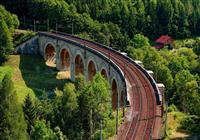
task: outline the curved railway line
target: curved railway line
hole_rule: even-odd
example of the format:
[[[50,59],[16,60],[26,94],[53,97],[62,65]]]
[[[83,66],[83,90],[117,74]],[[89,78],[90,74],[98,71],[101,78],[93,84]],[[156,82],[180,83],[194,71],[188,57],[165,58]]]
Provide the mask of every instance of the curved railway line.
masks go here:
[[[86,40],[70,35],[62,33],[58,33],[52,32],[53,33],[48,33],[49,35],[54,36],[55,36],[78,43],[95,50],[110,58],[115,64],[117,64],[124,73],[127,83],[131,83],[128,90],[130,106],[130,113],[131,119],[125,122],[124,123],[124,127],[122,123],[123,129],[121,132],[118,132],[117,140],[148,140],[152,137],[155,139],[157,139],[153,132],[158,131],[156,127],[155,128],[156,112],[156,108],[159,103],[158,103],[157,99],[158,93],[155,93],[155,87],[152,86],[151,82],[143,72],[132,62],[124,56],[117,53],[113,51],[109,48],[103,47],[99,44],[91,41]]]

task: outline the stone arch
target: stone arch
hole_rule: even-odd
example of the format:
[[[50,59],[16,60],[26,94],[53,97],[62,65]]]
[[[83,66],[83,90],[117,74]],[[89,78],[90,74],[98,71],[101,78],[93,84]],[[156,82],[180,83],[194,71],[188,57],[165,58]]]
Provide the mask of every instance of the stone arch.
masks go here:
[[[118,89],[117,82],[114,78],[112,81],[111,88],[112,86],[112,106],[113,110],[116,110],[117,106],[118,98],[117,100],[118,93]]]
[[[88,80],[92,80],[92,79],[96,73],[97,71],[95,63],[91,60],[90,60],[88,64]]]
[[[102,68],[101,73],[101,74],[107,81],[108,77],[108,74],[106,70],[107,69]]]
[[[80,54],[77,54],[75,57],[75,75],[79,75],[80,74],[84,75],[84,63],[83,59]]]
[[[65,70],[70,71],[71,61],[70,55],[71,57],[69,50],[65,48],[63,48],[62,50],[61,48],[60,54],[61,68],[61,70]]]
[[[53,44],[49,43],[45,46],[44,52],[44,56],[45,60],[47,60],[53,58],[53,57],[56,58],[56,49]]]

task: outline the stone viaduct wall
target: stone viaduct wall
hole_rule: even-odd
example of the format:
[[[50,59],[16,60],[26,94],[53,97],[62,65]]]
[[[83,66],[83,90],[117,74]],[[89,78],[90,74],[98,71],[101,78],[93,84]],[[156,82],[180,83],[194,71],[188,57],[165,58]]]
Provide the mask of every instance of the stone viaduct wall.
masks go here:
[[[77,43],[70,40],[64,39],[63,40],[59,38],[47,36],[43,34],[39,34],[38,40],[39,46],[39,52],[46,60],[48,47],[52,46],[51,47],[55,52],[56,64],[56,68],[61,71],[68,70],[69,70],[71,74],[71,78],[69,78],[73,81],[75,80],[76,70],[76,59],[78,55],[81,59],[83,63],[83,75],[84,75],[86,79],[90,79],[90,68],[89,63],[93,63],[96,70],[96,72],[100,72],[105,74],[107,79],[111,86],[112,88],[113,82],[114,81],[116,81],[117,87],[117,93],[126,93],[126,86],[125,81],[122,70],[108,58],[102,54],[86,46]],[[67,52],[67,59],[68,59],[66,63],[70,64],[66,64],[63,68],[62,52]]]

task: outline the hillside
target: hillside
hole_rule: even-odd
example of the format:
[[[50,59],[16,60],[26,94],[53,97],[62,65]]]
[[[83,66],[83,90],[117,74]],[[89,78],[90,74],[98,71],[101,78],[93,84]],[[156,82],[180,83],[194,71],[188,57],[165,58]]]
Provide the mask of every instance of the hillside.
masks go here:
[[[8,60],[5,64],[6,67],[10,67],[12,70],[12,78],[18,98],[20,103],[24,103],[23,102],[27,94],[29,94],[33,97],[39,97],[45,92],[49,92],[49,93],[53,92],[57,88],[61,90],[63,89],[64,84],[68,82],[67,80],[58,80],[57,81],[56,76],[58,72],[54,69],[46,66],[45,61],[38,55],[29,56],[27,55],[13,55],[9,56]]]

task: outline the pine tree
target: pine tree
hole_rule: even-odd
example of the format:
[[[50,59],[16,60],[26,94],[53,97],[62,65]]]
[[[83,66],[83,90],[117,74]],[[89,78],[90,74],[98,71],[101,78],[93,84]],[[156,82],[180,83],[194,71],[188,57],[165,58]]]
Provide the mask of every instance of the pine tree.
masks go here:
[[[170,23],[172,22],[172,18],[173,8],[170,0],[160,0],[158,4],[157,11],[157,15],[159,15],[158,18],[159,22],[158,25],[160,26],[159,29],[161,31],[158,31],[162,34],[168,34],[171,29]]]
[[[26,124],[24,118],[22,109],[18,103],[17,100],[16,92],[14,90],[13,84],[11,80],[11,76],[8,74],[6,74],[3,79],[2,82],[0,80],[0,118],[1,116],[0,123],[0,138],[4,140],[5,139],[9,139],[14,140],[12,139],[19,140],[24,140],[28,139],[26,131]]]
[[[9,138],[9,134],[8,123],[7,124],[8,118],[8,113],[7,113],[9,109],[8,106],[8,94],[6,97],[6,87],[4,87],[6,78],[5,76],[4,79],[3,79],[1,84],[0,85],[0,117],[1,115],[0,124],[0,135],[2,139],[7,139]]]
[[[32,126],[33,126],[36,118],[36,114],[35,107],[33,103],[29,94],[28,94],[25,99],[24,103],[23,108],[25,119],[27,123],[27,132],[30,134]]]
[[[143,32],[145,28],[146,24],[145,26],[146,22],[145,11],[145,7],[143,1],[141,0],[137,0],[136,2],[137,16],[137,28],[138,30]]]

